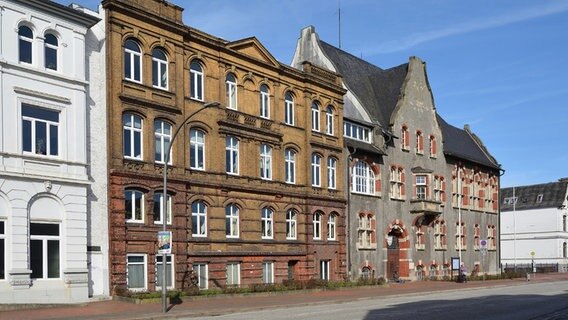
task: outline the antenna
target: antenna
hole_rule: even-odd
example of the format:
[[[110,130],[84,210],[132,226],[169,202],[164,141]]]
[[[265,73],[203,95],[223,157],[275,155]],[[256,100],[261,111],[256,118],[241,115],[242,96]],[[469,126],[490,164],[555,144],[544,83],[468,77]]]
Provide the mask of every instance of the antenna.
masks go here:
[[[340,50],[341,48],[341,7],[340,0],[338,0],[338,37],[339,39],[338,44]]]

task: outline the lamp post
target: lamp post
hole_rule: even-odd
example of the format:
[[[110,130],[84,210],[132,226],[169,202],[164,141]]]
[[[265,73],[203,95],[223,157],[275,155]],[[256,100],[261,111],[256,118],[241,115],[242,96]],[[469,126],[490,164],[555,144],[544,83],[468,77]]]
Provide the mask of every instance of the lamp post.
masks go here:
[[[168,163],[170,159],[170,155],[174,140],[185,125],[193,116],[210,107],[216,107],[220,106],[220,102],[207,102],[202,107],[188,115],[178,127],[174,133],[168,145],[165,155],[163,174],[163,182],[162,205],[162,215],[163,231],[167,232],[167,215],[168,211],[167,200],[167,177]],[[162,252],[162,312],[166,313],[167,311],[167,254]],[[172,238],[172,245],[173,243],[173,236]]]

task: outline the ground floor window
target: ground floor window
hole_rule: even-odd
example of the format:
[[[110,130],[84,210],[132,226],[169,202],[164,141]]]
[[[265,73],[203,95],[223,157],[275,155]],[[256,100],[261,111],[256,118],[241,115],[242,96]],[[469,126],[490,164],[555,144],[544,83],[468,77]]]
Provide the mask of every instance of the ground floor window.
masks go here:
[[[370,269],[367,267],[363,267],[361,273],[361,278],[367,280],[365,279],[369,279],[370,275]]]
[[[32,279],[37,279],[60,278],[60,224],[36,223],[30,223],[30,266],[32,271],[31,275]]]
[[[0,221],[0,280],[6,279],[5,278],[5,228],[5,223],[4,221]]]
[[[240,284],[240,263],[228,263],[226,272],[227,280],[226,285],[229,286],[239,286]]]
[[[127,288],[130,290],[146,290],[147,276],[146,269],[147,271],[147,263],[145,254],[127,254]]]
[[[325,280],[330,280],[329,273],[330,263],[331,262],[327,260],[323,260],[321,261],[320,262],[320,279]]]
[[[174,286],[173,284],[174,266],[172,263],[173,258],[172,255],[166,255],[166,288],[173,288]],[[163,255],[156,255],[156,287],[161,289],[163,282]]]
[[[274,283],[274,273],[273,271],[274,267],[274,263],[272,262],[266,262],[262,264],[262,279],[263,283],[268,284]]]
[[[193,270],[197,279],[197,285],[199,289],[207,289],[208,287],[208,265],[203,263],[199,263],[201,264],[193,264]]]

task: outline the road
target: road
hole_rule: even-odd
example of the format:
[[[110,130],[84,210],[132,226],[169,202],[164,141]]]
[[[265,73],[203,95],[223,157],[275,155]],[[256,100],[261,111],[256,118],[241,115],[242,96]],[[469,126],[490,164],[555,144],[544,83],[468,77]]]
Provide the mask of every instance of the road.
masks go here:
[[[222,315],[213,317],[185,318],[181,319],[250,320],[286,320],[291,319],[334,320],[357,319],[365,320],[384,319],[406,319],[435,320],[442,319],[525,320],[563,320],[568,319],[568,281],[558,281],[560,282],[534,283],[522,286],[506,286],[490,288],[468,289],[376,298],[368,298],[350,302],[317,304],[306,306],[296,306]]]

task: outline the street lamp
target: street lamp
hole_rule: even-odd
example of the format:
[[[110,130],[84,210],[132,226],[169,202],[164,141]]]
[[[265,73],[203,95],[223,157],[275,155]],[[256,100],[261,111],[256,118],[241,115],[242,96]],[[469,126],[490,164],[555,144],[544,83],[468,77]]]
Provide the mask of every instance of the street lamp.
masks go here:
[[[168,163],[170,159],[170,155],[174,140],[177,136],[181,130],[190,119],[195,115],[210,107],[219,107],[221,103],[217,102],[207,102],[202,107],[188,115],[178,127],[174,133],[169,143],[165,156],[164,166],[163,173],[163,183],[162,206],[162,215],[163,231],[166,232],[167,230],[167,178]],[[162,254],[162,312],[165,313],[167,312],[167,269],[167,255],[164,251]]]

